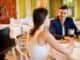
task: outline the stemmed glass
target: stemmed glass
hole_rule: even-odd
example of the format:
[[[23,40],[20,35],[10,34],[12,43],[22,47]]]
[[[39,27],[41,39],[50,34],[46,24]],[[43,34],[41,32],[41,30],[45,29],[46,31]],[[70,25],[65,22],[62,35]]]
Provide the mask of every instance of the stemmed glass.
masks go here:
[[[68,34],[69,37],[74,37],[74,29],[69,29]]]

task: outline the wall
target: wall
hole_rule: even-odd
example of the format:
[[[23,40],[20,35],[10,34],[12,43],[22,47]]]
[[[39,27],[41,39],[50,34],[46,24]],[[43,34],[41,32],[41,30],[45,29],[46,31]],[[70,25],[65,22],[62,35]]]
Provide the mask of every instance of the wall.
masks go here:
[[[57,11],[58,9],[62,4],[62,0],[50,0],[50,4],[49,2],[50,6],[49,5],[50,9],[50,16],[51,18],[57,15]]]
[[[80,0],[76,0],[76,5],[77,9],[76,14],[77,12],[76,16],[77,15],[76,19],[79,20],[80,20]]]
[[[31,0],[31,13],[33,13],[33,11],[36,7],[36,0]]]
[[[26,0],[19,0],[19,9],[20,13],[19,11],[20,15],[20,18],[25,18],[26,16]]]
[[[3,11],[1,16],[0,17],[0,24],[9,24],[10,22],[10,20],[9,20],[11,17],[16,18],[17,17],[16,14],[16,0],[0,0],[0,6],[4,7],[3,8],[3,10],[1,11]]]

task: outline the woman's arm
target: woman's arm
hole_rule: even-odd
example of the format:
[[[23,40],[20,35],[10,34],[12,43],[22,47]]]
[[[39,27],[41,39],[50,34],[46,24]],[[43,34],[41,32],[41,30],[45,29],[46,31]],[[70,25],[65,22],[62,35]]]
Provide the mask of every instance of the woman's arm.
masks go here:
[[[53,37],[55,36],[52,36],[47,30],[45,33],[45,37],[46,41],[50,44],[50,46],[54,48],[59,52],[65,55],[69,56],[69,52],[66,48],[62,47],[60,43]]]

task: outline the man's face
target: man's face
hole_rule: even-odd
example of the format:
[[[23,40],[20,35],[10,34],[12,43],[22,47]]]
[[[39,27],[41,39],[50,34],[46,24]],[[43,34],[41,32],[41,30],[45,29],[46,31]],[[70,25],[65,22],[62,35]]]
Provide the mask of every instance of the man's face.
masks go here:
[[[58,16],[63,19],[65,19],[67,16],[67,9],[59,9]]]

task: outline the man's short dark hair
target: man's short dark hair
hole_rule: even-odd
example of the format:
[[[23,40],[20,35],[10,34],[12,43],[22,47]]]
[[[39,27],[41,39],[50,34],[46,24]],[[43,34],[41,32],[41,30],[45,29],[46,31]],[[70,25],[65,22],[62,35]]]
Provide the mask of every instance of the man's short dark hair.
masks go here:
[[[67,5],[63,5],[58,9],[68,9],[68,6]]]

